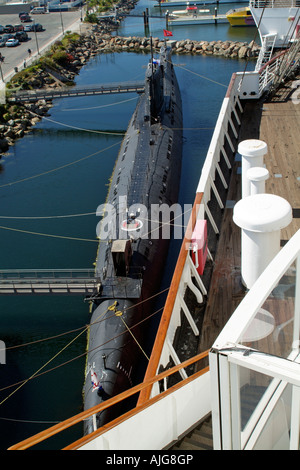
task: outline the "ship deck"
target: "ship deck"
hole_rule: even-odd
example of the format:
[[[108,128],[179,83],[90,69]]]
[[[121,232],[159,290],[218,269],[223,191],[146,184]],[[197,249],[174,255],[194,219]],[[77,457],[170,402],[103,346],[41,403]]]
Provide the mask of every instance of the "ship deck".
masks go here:
[[[291,204],[293,212],[293,219],[289,226],[281,230],[281,245],[283,246],[300,227],[300,151],[299,140],[300,118],[300,103],[293,102],[291,97],[293,90],[290,83],[286,84],[270,99],[247,103],[245,107],[239,137],[240,142],[247,139],[259,139],[265,141],[268,145],[268,154],[263,158],[270,175],[266,183],[266,192],[281,196]],[[234,204],[241,198],[241,162],[238,154],[236,154],[218,244],[214,262],[214,267],[207,299],[207,304],[203,321],[199,351],[204,351],[210,348],[220,332],[246,293],[241,281],[241,230],[232,220]]]

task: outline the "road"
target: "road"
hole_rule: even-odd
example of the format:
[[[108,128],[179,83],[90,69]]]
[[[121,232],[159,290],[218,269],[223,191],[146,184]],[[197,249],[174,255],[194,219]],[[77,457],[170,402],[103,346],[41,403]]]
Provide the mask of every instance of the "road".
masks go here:
[[[35,22],[42,24],[44,31],[40,32],[28,32],[29,40],[21,43],[15,47],[6,47],[0,48],[1,54],[5,57],[4,61],[1,65],[2,71],[2,77],[6,83],[14,73],[14,68],[18,67],[19,70],[23,68],[25,59],[27,66],[33,61],[55,41],[59,39],[69,30],[80,32],[80,28],[85,27],[81,21],[81,12],[79,8],[77,11],[70,12],[39,14],[31,15]],[[20,23],[18,14],[2,14],[0,17],[0,24],[4,26],[8,24],[16,25]],[[28,49],[32,50],[31,58],[29,58]]]

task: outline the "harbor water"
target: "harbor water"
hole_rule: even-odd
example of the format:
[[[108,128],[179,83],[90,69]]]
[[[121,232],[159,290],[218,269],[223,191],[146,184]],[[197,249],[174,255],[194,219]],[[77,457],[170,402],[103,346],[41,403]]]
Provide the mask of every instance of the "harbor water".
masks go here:
[[[42,119],[24,138],[20,139],[0,161],[0,205],[1,269],[28,269],[93,268],[97,252],[96,226],[100,219],[96,215],[97,207],[105,202],[108,187],[120,144],[138,99],[136,94],[62,99],[54,101],[49,115]],[[86,344],[86,327],[89,322],[89,306],[81,296],[28,296],[0,296],[0,338],[6,345],[6,363],[0,365],[0,433],[2,450],[54,424],[82,411],[82,390],[84,379]],[[173,59],[182,95],[184,122],[183,162],[179,204],[193,204],[197,184],[219,111],[232,73],[245,70],[247,61],[208,56],[174,55]],[[123,52],[100,54],[93,58],[82,69],[76,80],[79,85],[143,79],[149,54]],[[172,28],[173,39],[252,41],[256,32],[256,28],[235,28],[222,24]],[[156,9],[145,0],[141,0],[131,15],[124,20],[116,34],[124,36],[145,36],[143,18],[132,16],[148,8],[156,15]],[[82,425],[66,434],[39,446],[44,449],[58,449],[82,435]],[[168,287],[180,244],[179,240],[172,244],[162,289]],[[163,38],[164,20],[150,17],[150,35]],[[254,70],[254,62],[248,62],[247,70]],[[232,6],[224,4],[226,11]]]

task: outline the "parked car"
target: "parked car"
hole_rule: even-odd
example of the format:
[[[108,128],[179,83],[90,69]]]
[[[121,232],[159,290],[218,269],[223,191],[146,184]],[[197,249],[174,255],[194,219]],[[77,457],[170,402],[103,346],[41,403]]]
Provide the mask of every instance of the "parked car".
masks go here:
[[[4,47],[6,43],[6,40],[1,37],[0,40],[0,47]]]
[[[16,24],[18,25],[14,25],[14,32],[23,31],[24,31],[24,26],[20,24]]]
[[[32,31],[32,25],[30,24],[28,24],[24,26],[24,30],[25,32],[29,32]]]
[[[4,33],[4,26],[0,25],[0,34],[3,33]]]
[[[14,26],[12,25],[6,25],[4,28],[4,32],[7,33],[15,32],[14,31]]]
[[[6,47],[14,47],[18,45],[19,43],[19,41],[17,39],[13,38],[9,39],[6,43]]]
[[[28,36],[26,32],[24,31],[20,31],[15,33],[14,38],[16,39],[20,42],[24,42],[28,40]]]
[[[28,14],[24,15],[26,14],[22,15],[19,17],[21,22],[23,23],[30,22],[32,21],[31,17]]]
[[[5,33],[7,34],[4,34],[1,36],[2,38],[5,42],[6,44],[7,40],[8,40],[14,37],[13,34]]]
[[[31,31],[35,31],[38,32],[43,31],[43,27],[42,25],[38,23],[35,23],[31,25]]]
[[[31,14],[45,14],[46,12],[45,8],[43,7],[36,7],[31,10]]]

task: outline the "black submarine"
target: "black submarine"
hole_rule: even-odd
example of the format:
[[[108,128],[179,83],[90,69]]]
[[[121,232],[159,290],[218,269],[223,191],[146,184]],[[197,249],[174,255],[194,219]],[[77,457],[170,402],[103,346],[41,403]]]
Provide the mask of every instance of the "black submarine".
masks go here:
[[[167,256],[170,236],[163,233],[163,225],[159,218],[159,207],[169,208],[177,202],[180,182],[182,151],[182,107],[180,91],[171,59],[171,48],[165,44],[161,49],[157,59],[151,58],[147,67],[145,79],[145,91],[141,95],[122,142],[111,180],[107,199],[102,211],[102,219],[99,223],[99,243],[95,269],[99,284],[98,292],[91,297],[93,310],[89,328],[88,347],[85,383],[83,393],[85,410],[132,387],[135,383],[137,371],[144,356],[144,336],[150,322],[143,321],[153,313],[155,295],[159,290]],[[101,412],[85,421],[84,434],[89,433],[125,411],[116,405],[112,408]],[[135,406],[129,403],[128,408]]]

